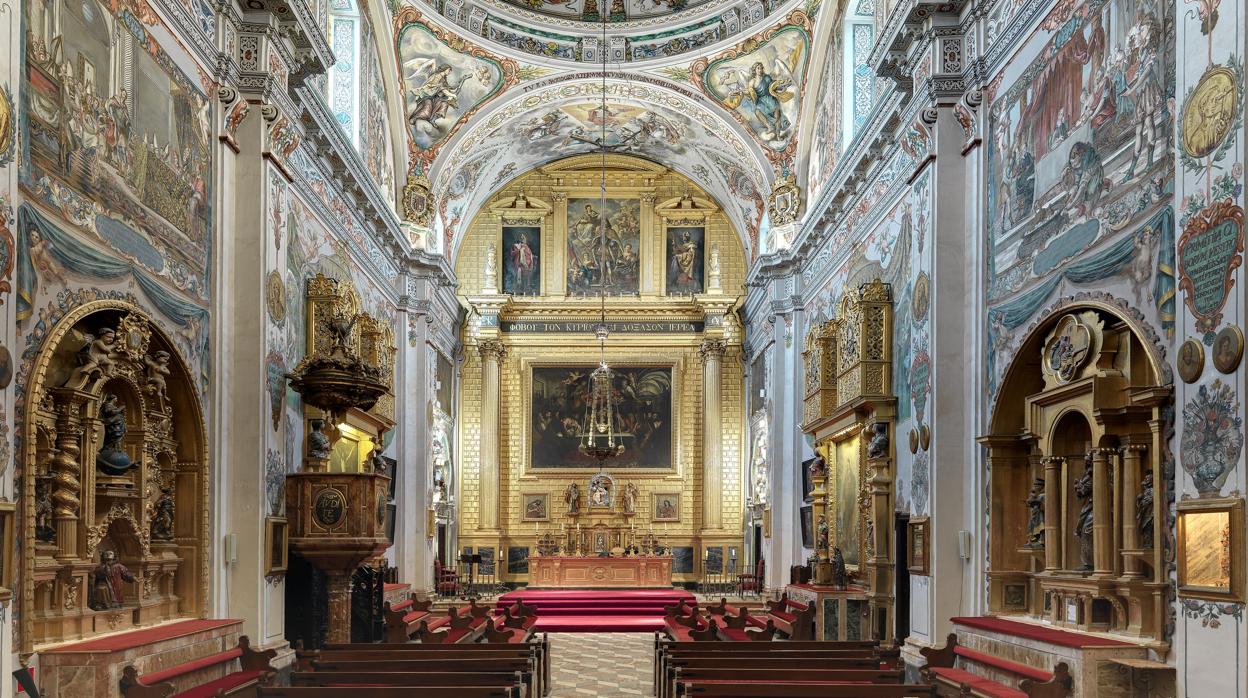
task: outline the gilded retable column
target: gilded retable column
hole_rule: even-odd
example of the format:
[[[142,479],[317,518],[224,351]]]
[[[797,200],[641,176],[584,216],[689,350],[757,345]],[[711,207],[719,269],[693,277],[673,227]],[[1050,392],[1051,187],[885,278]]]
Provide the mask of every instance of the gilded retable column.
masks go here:
[[[1044,459],[1045,487],[1044,516],[1045,565],[1045,571],[1056,571],[1063,566],[1062,549],[1059,523],[1061,514],[1060,502],[1061,496],[1061,470],[1066,458],[1059,456],[1052,456]]]
[[[1113,547],[1112,496],[1109,470],[1110,466],[1109,457],[1117,452],[1112,448],[1095,448],[1092,453],[1093,475],[1093,540],[1094,574],[1100,576],[1113,575]]]
[[[1146,446],[1142,444],[1130,444],[1122,448],[1123,465],[1122,492],[1122,515],[1121,519],[1122,547],[1126,550],[1135,550],[1140,547],[1138,523],[1137,499],[1142,461]],[[1123,575],[1127,577],[1141,577],[1139,559],[1131,554],[1123,558]]]
[[[705,340],[698,351],[703,363],[704,402],[703,407],[703,529],[719,529],[723,528],[722,513],[723,470],[722,443],[722,417],[721,413],[722,397],[722,361],[726,348],[724,340]]]
[[[495,531],[499,526],[499,476],[500,472],[499,457],[500,448],[499,429],[499,413],[501,401],[500,366],[506,352],[505,346],[495,339],[479,342],[478,348],[481,356],[482,374],[482,399],[480,453],[480,528]]]
[[[87,393],[70,388],[54,389],[57,432],[57,454],[51,459],[50,470],[53,480],[51,497],[58,550],[57,557],[66,560],[76,559],[79,555],[78,544],[82,484],[80,477],[82,470],[80,440],[84,430],[81,421],[82,406],[92,397]]]

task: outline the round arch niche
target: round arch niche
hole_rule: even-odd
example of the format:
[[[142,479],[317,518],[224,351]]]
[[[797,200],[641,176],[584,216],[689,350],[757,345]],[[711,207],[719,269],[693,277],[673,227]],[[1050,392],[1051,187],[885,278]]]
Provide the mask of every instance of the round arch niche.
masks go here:
[[[990,532],[990,610],[993,614],[1026,616],[1073,629],[1119,633],[1163,644],[1168,585],[1165,490],[1173,487],[1166,424],[1172,400],[1172,376],[1148,330],[1109,302],[1072,302],[1050,313],[1031,330],[1008,367],[990,419],[990,433],[979,441],[988,448]]]
[[[204,414],[192,374],[171,338],[141,308],[122,301],[100,299],[71,311],[49,332],[35,358],[29,378],[23,424],[20,533],[29,543],[22,548],[21,652],[30,652],[43,645],[153,624],[176,618],[204,616],[208,587],[208,513],[209,481]],[[96,583],[104,551],[112,551],[134,581],[119,574],[120,599]]]

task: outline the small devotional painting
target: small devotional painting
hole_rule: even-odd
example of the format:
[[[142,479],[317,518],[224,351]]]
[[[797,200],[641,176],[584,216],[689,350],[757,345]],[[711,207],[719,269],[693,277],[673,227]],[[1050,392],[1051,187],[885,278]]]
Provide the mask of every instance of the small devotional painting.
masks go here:
[[[1244,499],[1235,497],[1189,500],[1179,503],[1177,520],[1179,596],[1238,602],[1244,601],[1244,561],[1243,557]]]
[[[660,522],[675,522],[680,520],[680,493],[655,493],[653,496],[653,520]]]
[[[503,292],[512,295],[539,295],[541,287],[540,246],[540,226],[504,226],[502,230],[503,268]]]
[[[522,513],[522,521],[545,521],[549,520],[549,493],[526,493],[521,495]]]
[[[567,241],[567,289],[570,294],[598,294],[601,288],[607,295],[626,295],[639,293],[640,247],[640,204],[638,199],[569,198],[568,202]]]
[[[537,469],[596,468],[596,462],[578,450],[579,438],[586,415],[592,365],[575,366],[539,366],[532,369],[531,394],[530,468]],[[629,366],[614,368],[614,392],[617,397],[616,407],[624,451],[611,462],[612,469],[670,469],[672,465],[673,369],[669,366]]]
[[[676,226],[667,228],[667,277],[666,289],[668,295],[687,295],[701,293],[704,289],[704,281],[703,270],[705,229],[700,226]]]

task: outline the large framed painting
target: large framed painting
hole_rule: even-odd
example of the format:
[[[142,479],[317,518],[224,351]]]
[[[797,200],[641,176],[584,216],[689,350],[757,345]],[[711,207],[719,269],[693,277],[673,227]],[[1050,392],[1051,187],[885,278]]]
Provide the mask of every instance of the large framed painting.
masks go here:
[[[704,251],[705,228],[701,226],[672,226],[667,228],[667,240],[666,291],[667,295],[690,295],[704,292]]]
[[[569,198],[567,213],[567,291],[571,294],[595,295],[602,289],[609,295],[636,295],[639,291],[641,219],[639,199]]]
[[[860,482],[859,464],[860,436],[855,436],[835,443],[835,461],[833,475],[833,501],[835,512],[834,545],[840,547],[847,566],[856,569],[861,563],[862,534],[860,520],[859,494]]]
[[[1182,501],[1178,504],[1177,521],[1178,562],[1177,569],[1179,597],[1240,603],[1244,602],[1244,500],[1240,497]]]
[[[541,295],[541,279],[540,250],[541,228],[537,226],[502,226],[503,272],[503,293],[524,296]]]
[[[596,365],[534,366],[531,373],[529,455],[530,468],[538,470],[588,468],[598,469],[597,461],[579,452],[579,436],[589,397],[589,378]],[[615,366],[615,394],[619,397],[616,407],[623,433],[624,452],[611,461],[611,469],[655,469],[670,470],[673,466],[673,368],[669,366]]]

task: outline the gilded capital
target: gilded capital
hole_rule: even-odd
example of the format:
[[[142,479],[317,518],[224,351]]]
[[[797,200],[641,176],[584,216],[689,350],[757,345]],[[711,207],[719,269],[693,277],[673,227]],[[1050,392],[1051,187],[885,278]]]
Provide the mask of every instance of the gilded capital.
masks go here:
[[[657,199],[657,194],[653,192],[642,192],[639,197],[643,204],[652,205],[656,203]]]
[[[490,359],[501,362],[507,353],[507,348],[502,342],[495,340],[486,340],[478,343],[478,349],[483,359]]]
[[[699,356],[704,362],[709,358],[722,359],[726,349],[726,342],[722,340],[709,339],[703,341],[699,348]]]

